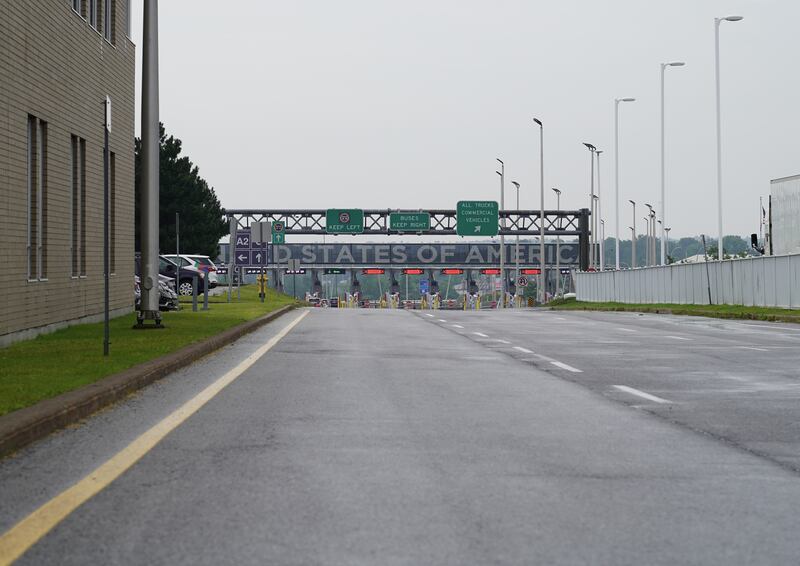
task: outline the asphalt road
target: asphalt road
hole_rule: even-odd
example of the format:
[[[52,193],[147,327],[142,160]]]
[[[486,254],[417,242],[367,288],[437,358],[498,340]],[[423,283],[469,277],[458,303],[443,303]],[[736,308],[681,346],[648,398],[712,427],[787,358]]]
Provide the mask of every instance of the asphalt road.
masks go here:
[[[798,327],[636,315],[517,311],[420,313],[317,309],[310,312],[285,338],[174,430],[115,481],[71,513],[23,556],[20,564],[796,564],[800,555],[797,513],[800,503],[797,349],[800,333]],[[93,471],[274,337],[297,313],[286,317],[77,427],[49,438],[0,463],[0,533]]]

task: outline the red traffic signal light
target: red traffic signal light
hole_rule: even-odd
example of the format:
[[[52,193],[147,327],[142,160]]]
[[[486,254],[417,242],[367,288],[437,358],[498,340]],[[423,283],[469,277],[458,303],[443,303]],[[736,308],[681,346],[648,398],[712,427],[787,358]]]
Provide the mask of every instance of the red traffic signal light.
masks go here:
[[[537,268],[526,268],[528,269],[523,269],[519,271],[524,275],[539,275],[541,274],[541,270]]]
[[[486,275],[501,275],[501,270],[498,268],[484,268],[486,269],[481,269],[481,274]]]
[[[447,275],[461,275],[464,273],[464,269],[452,268],[444,268],[446,269],[442,269],[442,274]]]
[[[401,271],[405,275],[422,275],[424,274],[424,270],[420,268],[406,268]]]
[[[385,269],[379,268],[368,268],[362,270],[362,274],[365,275],[381,275],[385,274]]]

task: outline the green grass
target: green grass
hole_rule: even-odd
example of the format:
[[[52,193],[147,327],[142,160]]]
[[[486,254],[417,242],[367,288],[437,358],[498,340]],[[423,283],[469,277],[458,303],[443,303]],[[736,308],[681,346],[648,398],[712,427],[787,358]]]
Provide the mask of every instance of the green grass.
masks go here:
[[[241,288],[241,300],[227,303],[226,296],[210,297],[208,311],[191,312],[191,303],[183,304],[180,312],[163,313],[164,330],[134,330],[135,314],[111,320],[111,354],[107,359],[102,356],[103,336],[103,323],[76,326],[0,349],[0,416],[97,381],[103,378],[220,333],[229,328],[295,302],[291,297],[270,291],[264,304],[259,301],[255,285]]]
[[[606,311],[621,311],[703,316],[720,318],[791,322],[800,323],[800,311],[778,308],[751,307],[735,305],[691,305],[669,304],[634,304],[607,302],[584,302],[573,299],[560,299],[547,304],[556,310],[583,310]]]

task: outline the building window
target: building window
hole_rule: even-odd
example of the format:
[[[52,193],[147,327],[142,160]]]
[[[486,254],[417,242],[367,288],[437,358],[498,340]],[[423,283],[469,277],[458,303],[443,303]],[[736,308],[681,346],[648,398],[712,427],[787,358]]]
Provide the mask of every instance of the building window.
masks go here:
[[[47,123],[29,114],[27,132],[27,183],[28,201],[27,236],[28,280],[45,280],[47,278],[47,150]]]
[[[82,264],[82,258],[86,258],[83,252],[83,232],[85,208],[85,141],[77,136],[72,136],[71,154],[72,158],[71,203],[71,238],[70,242],[71,254],[71,276],[78,277],[85,274],[85,259]]]
[[[74,11],[81,15],[82,15],[82,0],[72,0],[72,7]]]
[[[131,0],[126,0],[126,33],[129,38],[132,36],[132,23],[131,4]]]
[[[103,30],[105,39],[109,42],[113,44],[114,42],[113,26],[112,23],[114,15],[112,9],[112,0],[103,0],[104,4],[103,13],[104,19]]]
[[[116,274],[116,182],[116,157],[114,152],[110,152],[109,161],[109,228],[110,266],[110,274]]]
[[[88,20],[90,25],[96,29],[97,29],[98,25],[97,4],[98,0],[88,0]]]
[[[80,139],[79,143],[80,193],[79,214],[80,222],[79,227],[80,231],[79,238],[79,275],[84,278],[87,274],[86,267],[86,197],[87,193],[86,188],[86,140]]]

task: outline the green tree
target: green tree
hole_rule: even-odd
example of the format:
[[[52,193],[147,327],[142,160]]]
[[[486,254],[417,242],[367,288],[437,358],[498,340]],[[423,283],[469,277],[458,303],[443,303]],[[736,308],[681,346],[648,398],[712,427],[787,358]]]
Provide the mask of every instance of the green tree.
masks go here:
[[[210,256],[213,260],[219,253],[218,240],[229,232],[228,225],[224,217],[225,213],[212,187],[200,176],[198,167],[193,164],[188,156],[181,156],[182,141],[172,136],[167,137],[163,123],[160,127],[160,187],[159,244],[162,253],[174,253],[176,245],[175,222],[175,214],[180,213],[180,243],[182,252]],[[141,154],[142,146],[141,141],[138,137],[135,141],[136,249],[140,251]]]

